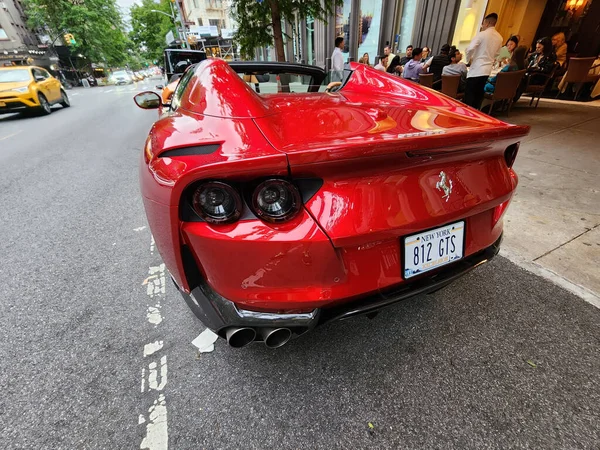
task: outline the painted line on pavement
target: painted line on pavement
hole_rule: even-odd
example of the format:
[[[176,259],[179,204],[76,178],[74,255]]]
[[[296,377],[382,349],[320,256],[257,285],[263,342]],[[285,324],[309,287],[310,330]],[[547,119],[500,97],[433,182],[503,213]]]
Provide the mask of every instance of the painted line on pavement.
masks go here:
[[[21,133],[24,130],[20,130],[16,132],[5,136],[4,137],[0,137],[0,141],[2,141],[8,139],[17,135]]]
[[[168,450],[168,429],[166,397],[164,393],[168,380],[168,370],[167,359],[163,340],[156,340],[144,345],[143,352],[144,364],[142,368],[141,393],[147,401],[151,401],[146,413],[138,415],[138,425],[145,425],[145,433],[140,445],[141,450]],[[156,266],[152,266],[148,268],[147,276],[141,284],[146,287],[146,293],[151,303],[147,305],[146,316],[148,322],[156,328],[163,322],[162,303],[166,293],[166,279],[167,275],[165,264],[162,263]],[[151,234],[150,253],[154,256],[155,241]],[[134,232],[142,231],[145,227],[134,228]]]

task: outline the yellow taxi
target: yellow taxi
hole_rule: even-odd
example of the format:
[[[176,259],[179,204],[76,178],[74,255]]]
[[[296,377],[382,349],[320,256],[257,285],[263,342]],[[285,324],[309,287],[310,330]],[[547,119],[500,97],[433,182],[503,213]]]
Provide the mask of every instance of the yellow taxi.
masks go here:
[[[70,106],[69,99],[60,82],[47,71],[41,67],[29,66],[9,66],[0,68],[0,114],[18,111],[35,111],[41,114],[50,114],[52,105],[59,104],[66,108]]]

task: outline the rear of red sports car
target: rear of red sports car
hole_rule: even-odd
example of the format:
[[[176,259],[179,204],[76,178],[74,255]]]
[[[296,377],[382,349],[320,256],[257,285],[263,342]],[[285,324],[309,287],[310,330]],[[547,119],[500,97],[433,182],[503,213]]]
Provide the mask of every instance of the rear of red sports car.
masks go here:
[[[154,124],[147,141],[140,172],[142,192],[148,220],[158,248],[174,280],[190,307],[205,325],[238,347],[259,339],[274,348],[322,323],[367,313],[415,295],[435,291],[497,254],[502,236],[502,218],[518,183],[512,167],[521,138],[528,133],[528,127],[506,124],[426,88],[353,63],[347,71],[343,86],[336,92],[258,94],[224,61],[208,60],[186,74],[174,94],[172,111]]]

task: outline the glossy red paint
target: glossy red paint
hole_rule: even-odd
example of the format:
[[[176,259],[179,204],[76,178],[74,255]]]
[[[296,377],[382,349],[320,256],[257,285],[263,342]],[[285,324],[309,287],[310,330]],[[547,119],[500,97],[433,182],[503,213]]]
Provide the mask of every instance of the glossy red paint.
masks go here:
[[[401,237],[458,220],[465,220],[465,257],[493,244],[502,233],[502,220],[495,220],[495,211],[511,199],[518,180],[506,163],[503,151],[528,133],[528,127],[510,125],[490,117],[438,93],[358,64],[351,65],[354,72],[343,88],[335,93],[257,95],[224,61],[208,60],[199,65],[182,98],[178,109],[154,124],[141,165],[140,178],[147,215],[156,243],[171,274],[182,289],[190,291],[181,254],[182,245],[190,248],[201,273],[216,292],[245,308],[264,311],[306,310],[330,306],[402,284]],[[291,222],[275,226],[251,217],[226,226],[180,220],[180,206],[184,189],[197,180],[255,180],[268,176],[323,179],[323,185]],[[189,156],[164,156],[169,150],[218,143],[219,147],[214,153]],[[453,182],[452,193],[446,202],[436,185],[442,170]]]

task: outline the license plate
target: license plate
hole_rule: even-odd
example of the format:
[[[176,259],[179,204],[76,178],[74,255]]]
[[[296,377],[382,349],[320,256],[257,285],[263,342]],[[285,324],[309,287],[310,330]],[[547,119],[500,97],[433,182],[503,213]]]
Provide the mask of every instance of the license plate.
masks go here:
[[[406,279],[440,267],[458,260],[463,257],[465,221],[461,221],[441,227],[410,236],[404,237],[404,249],[403,253],[404,259],[404,278]]]

